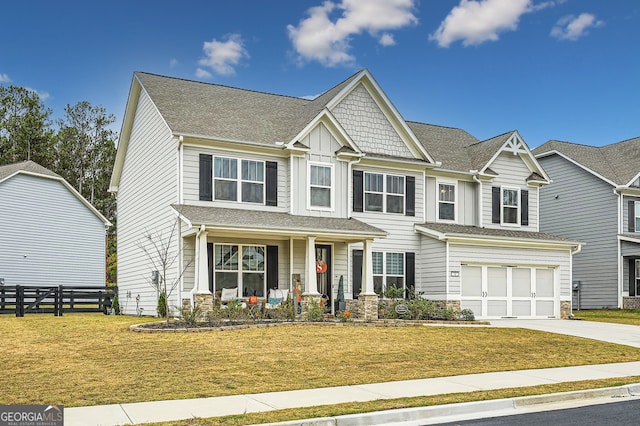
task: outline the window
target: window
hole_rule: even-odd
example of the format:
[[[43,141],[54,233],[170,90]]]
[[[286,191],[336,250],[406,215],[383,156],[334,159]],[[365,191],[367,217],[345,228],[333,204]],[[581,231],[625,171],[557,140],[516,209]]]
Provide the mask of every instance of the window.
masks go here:
[[[384,294],[390,287],[394,286],[398,288],[404,289],[404,273],[404,253],[394,253],[372,252],[373,268],[374,290],[379,295]]]
[[[519,189],[502,188],[502,224],[519,224]]]
[[[242,202],[258,203],[262,204],[264,201],[264,163],[260,161],[242,160]]]
[[[239,288],[238,294],[242,297],[248,297],[254,295],[261,297],[265,297],[265,246],[243,245],[232,245],[216,244],[214,252],[214,266],[215,290],[218,291],[224,288]],[[238,262],[240,253],[242,261]]]
[[[317,207],[330,209],[332,206],[332,178],[333,170],[332,166],[326,166],[314,164],[310,164],[309,172],[310,192],[310,207]]]
[[[219,157],[215,157],[214,168],[215,199],[220,200],[237,201],[237,159]]]
[[[455,184],[450,184],[440,183],[438,186],[438,216],[439,220],[446,220],[455,221],[455,192],[456,188]]]
[[[404,213],[405,201],[405,176],[386,175],[375,173],[365,173],[364,178],[364,193],[365,211],[375,212]]]
[[[634,281],[635,287],[634,289],[630,289],[630,294],[631,296],[635,296],[640,295],[640,259],[636,259],[635,262],[635,279]],[[630,269],[629,273],[631,274],[633,273]]]
[[[634,203],[635,207],[635,228],[634,228],[636,232],[640,232],[640,201],[637,201]]]

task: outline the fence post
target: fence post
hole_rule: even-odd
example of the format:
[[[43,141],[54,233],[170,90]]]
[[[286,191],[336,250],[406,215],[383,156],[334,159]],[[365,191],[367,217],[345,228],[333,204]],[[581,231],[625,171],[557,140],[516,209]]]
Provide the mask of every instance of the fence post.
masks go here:
[[[5,307],[5,288],[4,286],[0,286],[0,310],[4,311]]]
[[[59,285],[56,292],[55,303],[54,315],[57,316],[62,316],[63,302],[62,304],[63,298],[63,286]]]
[[[15,308],[16,312],[16,317],[24,317],[24,290],[21,285],[17,285],[16,288],[16,304]]]

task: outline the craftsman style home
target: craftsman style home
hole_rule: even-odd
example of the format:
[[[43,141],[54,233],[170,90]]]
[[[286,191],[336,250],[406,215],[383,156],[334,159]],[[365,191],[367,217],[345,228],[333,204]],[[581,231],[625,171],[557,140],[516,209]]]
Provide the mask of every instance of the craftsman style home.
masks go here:
[[[0,287],[21,285],[30,286],[95,286],[100,287],[105,285],[106,229],[111,225],[108,220],[59,175],[31,160],[0,166]]]
[[[521,317],[565,317],[571,313],[571,256],[581,248],[580,242],[539,232],[539,193],[551,181],[516,130],[481,142],[463,130],[405,121],[367,69],[361,71],[312,100],[278,95],[135,72],[129,96],[111,184],[118,201],[118,281],[121,299],[131,297],[146,314],[155,312],[157,292],[148,284],[154,268],[139,247],[146,233],[171,230],[177,222],[180,236],[171,241],[173,252],[180,253],[167,281],[178,282],[169,304],[206,304],[224,294],[241,299],[253,296],[268,299],[276,288],[288,295],[299,287],[303,297],[336,299],[339,281],[343,283],[347,304],[363,318],[377,318],[377,300],[390,287],[412,290],[426,298],[456,307],[472,309],[478,318]],[[134,303],[128,303],[127,313],[133,313]]]
[[[600,147],[588,146],[565,142],[550,141],[535,149],[536,157],[548,172],[553,181],[540,192],[540,229],[549,232],[557,232],[584,241],[586,246],[574,259],[573,277],[574,283],[573,309],[613,308],[617,307],[640,308],[640,137]]]

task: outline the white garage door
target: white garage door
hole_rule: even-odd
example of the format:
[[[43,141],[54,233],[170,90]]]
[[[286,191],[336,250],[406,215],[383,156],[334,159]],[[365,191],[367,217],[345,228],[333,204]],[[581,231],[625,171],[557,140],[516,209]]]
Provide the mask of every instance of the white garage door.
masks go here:
[[[477,318],[492,318],[513,317],[524,318],[541,317],[546,318],[555,316],[557,304],[555,286],[555,269],[549,268],[511,267],[480,265],[463,265],[461,273],[461,309],[471,309]]]

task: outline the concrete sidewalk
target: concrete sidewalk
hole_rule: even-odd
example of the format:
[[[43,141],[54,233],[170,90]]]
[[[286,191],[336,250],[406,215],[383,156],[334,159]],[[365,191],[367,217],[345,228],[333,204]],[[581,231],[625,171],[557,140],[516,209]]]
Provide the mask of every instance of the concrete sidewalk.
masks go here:
[[[488,373],[415,380],[305,390],[195,399],[146,402],[97,406],[65,408],[65,426],[114,425],[167,421],[199,417],[203,418],[304,407],[407,397],[425,396],[461,392],[468,392],[540,385],[574,381],[610,378],[640,375],[640,362],[623,363]]]
[[[203,418],[294,408],[398,398],[532,386],[565,382],[633,376],[640,376],[640,361],[625,363],[607,364],[476,374],[426,379],[293,391],[181,400],[161,401],[65,408],[65,426],[117,425],[178,420],[198,417]],[[499,320],[491,322],[490,327],[525,328],[587,338],[636,347],[640,347],[640,327],[624,325],[583,321],[553,320]],[[370,418],[363,423],[352,424],[371,424]],[[471,405],[478,410],[479,404]]]

